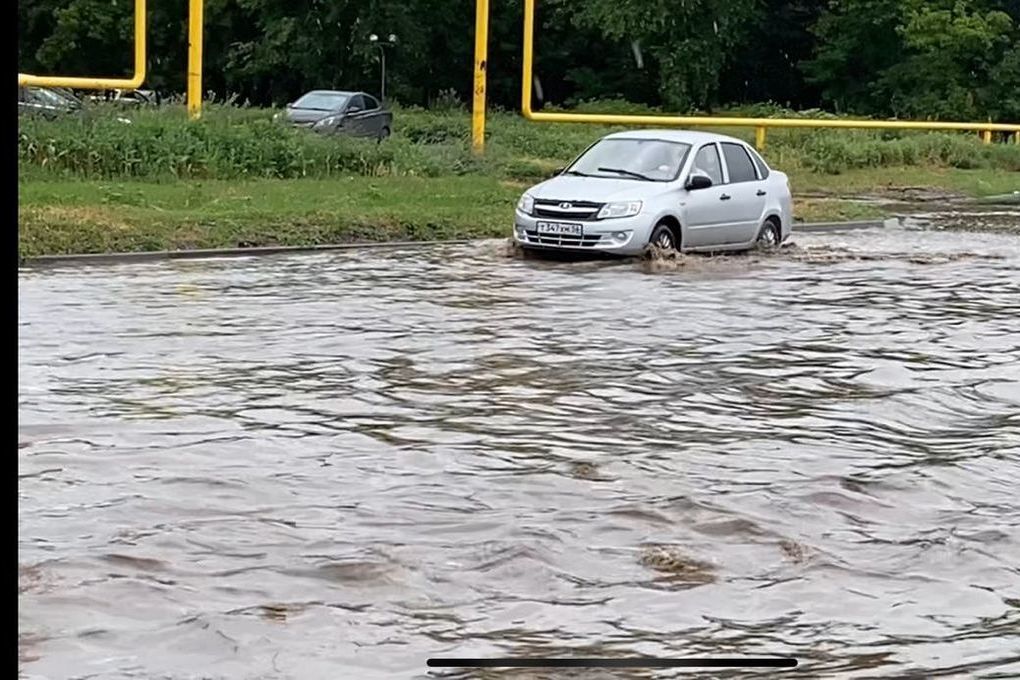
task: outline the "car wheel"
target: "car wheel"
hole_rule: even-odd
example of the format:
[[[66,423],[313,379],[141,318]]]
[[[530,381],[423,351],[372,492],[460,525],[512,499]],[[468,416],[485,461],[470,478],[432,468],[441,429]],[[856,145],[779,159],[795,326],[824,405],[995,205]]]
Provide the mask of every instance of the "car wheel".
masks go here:
[[[773,250],[779,247],[781,242],[780,228],[775,221],[770,219],[764,223],[756,241],[756,247],[760,250]]]
[[[384,127],[380,132],[379,141],[386,139],[390,136],[391,132],[389,127]]]
[[[659,223],[653,231],[649,241],[649,246],[668,252],[673,251],[677,249],[676,239],[672,229],[665,223]]]

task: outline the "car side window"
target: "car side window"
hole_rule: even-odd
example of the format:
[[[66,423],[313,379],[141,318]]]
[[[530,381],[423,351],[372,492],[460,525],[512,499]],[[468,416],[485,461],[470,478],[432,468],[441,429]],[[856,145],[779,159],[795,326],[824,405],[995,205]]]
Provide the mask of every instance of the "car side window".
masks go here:
[[[758,177],[753,163],[745,148],[741,145],[732,143],[722,143],[723,153],[725,157],[729,176],[730,183],[737,183],[757,181]]]
[[[702,173],[710,177],[714,185],[718,185],[723,184],[723,179],[721,165],[718,151],[716,145],[713,143],[704,146],[698,151],[694,162],[693,171]]]
[[[360,95],[354,95],[351,99],[347,109],[351,110],[353,109],[360,110],[365,110],[365,103],[364,98]]]
[[[377,100],[369,95],[363,95],[362,97],[364,101],[364,110],[375,110],[379,108],[379,104]]]
[[[759,154],[755,151],[751,149],[750,153],[758,172],[759,178],[763,180],[768,178],[770,172],[768,167]]]

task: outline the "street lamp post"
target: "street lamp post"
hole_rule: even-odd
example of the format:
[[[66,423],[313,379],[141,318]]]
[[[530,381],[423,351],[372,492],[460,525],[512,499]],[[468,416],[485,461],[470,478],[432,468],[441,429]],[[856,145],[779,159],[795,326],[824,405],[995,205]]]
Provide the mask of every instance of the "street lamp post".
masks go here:
[[[395,46],[397,41],[397,36],[394,34],[389,34],[387,42],[382,42],[377,34],[371,34],[368,41],[379,49],[381,68],[381,99],[385,104],[386,98],[386,71],[385,48]]]

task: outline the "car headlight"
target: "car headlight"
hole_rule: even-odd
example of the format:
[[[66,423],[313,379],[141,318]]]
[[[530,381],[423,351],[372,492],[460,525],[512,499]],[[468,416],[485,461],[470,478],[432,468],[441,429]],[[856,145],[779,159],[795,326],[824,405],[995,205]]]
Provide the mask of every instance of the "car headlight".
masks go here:
[[[335,125],[341,118],[341,116],[328,116],[328,117],[321,119],[314,124],[312,128],[318,128],[331,127]]]
[[[274,121],[278,121],[280,118],[281,114],[280,113],[276,113],[272,116],[272,120]]]
[[[520,211],[528,215],[532,215],[534,208],[534,197],[529,194],[524,194],[519,201],[517,206]]]
[[[607,219],[631,217],[640,213],[643,204],[639,201],[632,201],[628,202],[617,202],[605,204],[596,217],[599,219]]]

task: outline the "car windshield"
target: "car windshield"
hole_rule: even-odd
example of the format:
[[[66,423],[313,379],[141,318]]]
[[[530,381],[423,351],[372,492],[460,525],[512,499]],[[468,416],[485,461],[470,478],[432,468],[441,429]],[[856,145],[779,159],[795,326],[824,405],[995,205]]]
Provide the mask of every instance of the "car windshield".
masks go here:
[[[350,97],[345,94],[313,92],[305,95],[300,98],[295,102],[294,107],[299,108],[328,111],[332,111],[340,108],[347,102]]]
[[[66,107],[71,103],[67,98],[51,90],[43,88],[35,89],[33,93],[38,103],[58,107]]]
[[[591,147],[567,169],[566,173],[587,176],[624,178],[640,181],[672,181],[676,179],[691,148],[688,144],[655,139],[613,138],[601,140]]]

